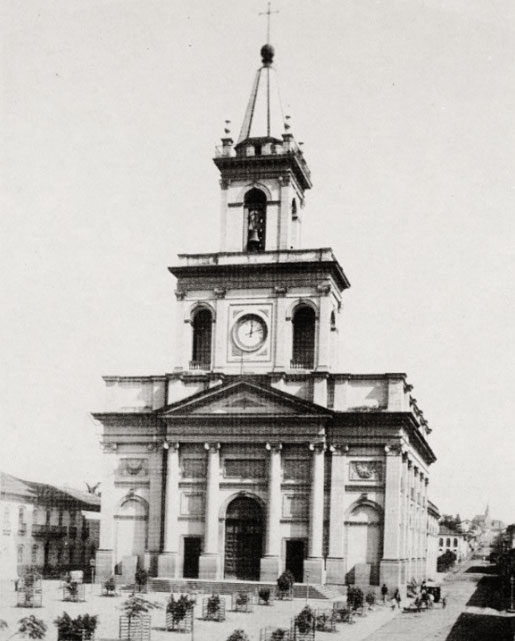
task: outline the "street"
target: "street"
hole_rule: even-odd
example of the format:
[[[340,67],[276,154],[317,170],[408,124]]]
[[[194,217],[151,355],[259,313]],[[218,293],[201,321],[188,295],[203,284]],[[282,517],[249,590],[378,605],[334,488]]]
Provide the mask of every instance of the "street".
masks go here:
[[[508,616],[500,608],[496,585],[496,577],[492,577],[489,566],[481,561],[474,560],[467,563],[455,574],[449,575],[442,585],[442,593],[447,596],[447,606],[444,610],[439,604],[431,610],[418,613],[402,613],[385,624],[367,637],[366,641],[513,641],[515,634],[515,616]]]

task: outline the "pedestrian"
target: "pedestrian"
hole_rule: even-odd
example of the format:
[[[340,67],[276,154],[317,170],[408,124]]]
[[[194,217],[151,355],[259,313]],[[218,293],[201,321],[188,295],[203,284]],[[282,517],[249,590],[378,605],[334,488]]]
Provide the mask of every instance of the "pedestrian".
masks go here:
[[[447,604],[447,596],[444,596],[442,599],[442,608],[445,609]]]
[[[387,599],[388,589],[385,583],[384,585],[384,582],[381,588],[381,592],[383,604],[385,604]]]
[[[401,595],[399,590],[398,587],[395,591],[394,596],[393,598],[395,603],[398,607],[400,610],[401,608]]]

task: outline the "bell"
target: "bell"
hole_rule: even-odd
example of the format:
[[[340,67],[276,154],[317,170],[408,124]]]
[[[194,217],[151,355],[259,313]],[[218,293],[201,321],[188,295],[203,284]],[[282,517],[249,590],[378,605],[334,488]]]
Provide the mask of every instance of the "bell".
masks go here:
[[[256,247],[259,245],[260,241],[259,237],[258,232],[256,229],[252,229],[254,230],[251,230],[249,235],[248,242],[249,247]]]

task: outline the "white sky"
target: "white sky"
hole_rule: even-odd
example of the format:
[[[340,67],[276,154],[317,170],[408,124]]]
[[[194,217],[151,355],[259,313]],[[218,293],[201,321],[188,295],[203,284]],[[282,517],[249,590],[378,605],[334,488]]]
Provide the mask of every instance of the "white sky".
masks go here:
[[[166,267],[175,263],[177,252],[217,251],[219,200],[218,174],[211,160],[228,117],[237,136],[265,35],[265,0],[0,0],[2,57],[0,162],[2,197],[0,264],[0,396],[1,422],[0,469],[30,479],[78,486],[100,478],[98,431],[89,413],[103,408],[103,374],[158,374],[173,370],[174,282]],[[513,437],[515,216],[515,4],[510,0],[277,0],[271,29],[283,99],[314,175],[305,212],[304,246],[332,246],[353,286],[345,295],[344,370],[352,372],[406,372],[433,431],[431,443],[440,461],[433,467],[432,498],[442,510],[472,517],[490,503],[493,516],[515,521],[515,446]]]

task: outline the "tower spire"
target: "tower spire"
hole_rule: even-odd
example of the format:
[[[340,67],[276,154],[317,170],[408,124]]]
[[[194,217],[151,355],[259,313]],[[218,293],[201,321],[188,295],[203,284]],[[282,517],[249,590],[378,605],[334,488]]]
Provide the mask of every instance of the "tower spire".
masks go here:
[[[266,44],[271,44],[270,38],[271,26],[271,15],[274,14],[278,14],[279,10],[272,11],[271,8],[271,1],[269,1],[267,5],[267,11],[265,12],[260,12],[259,15],[261,16],[266,15],[267,17],[267,37]]]

